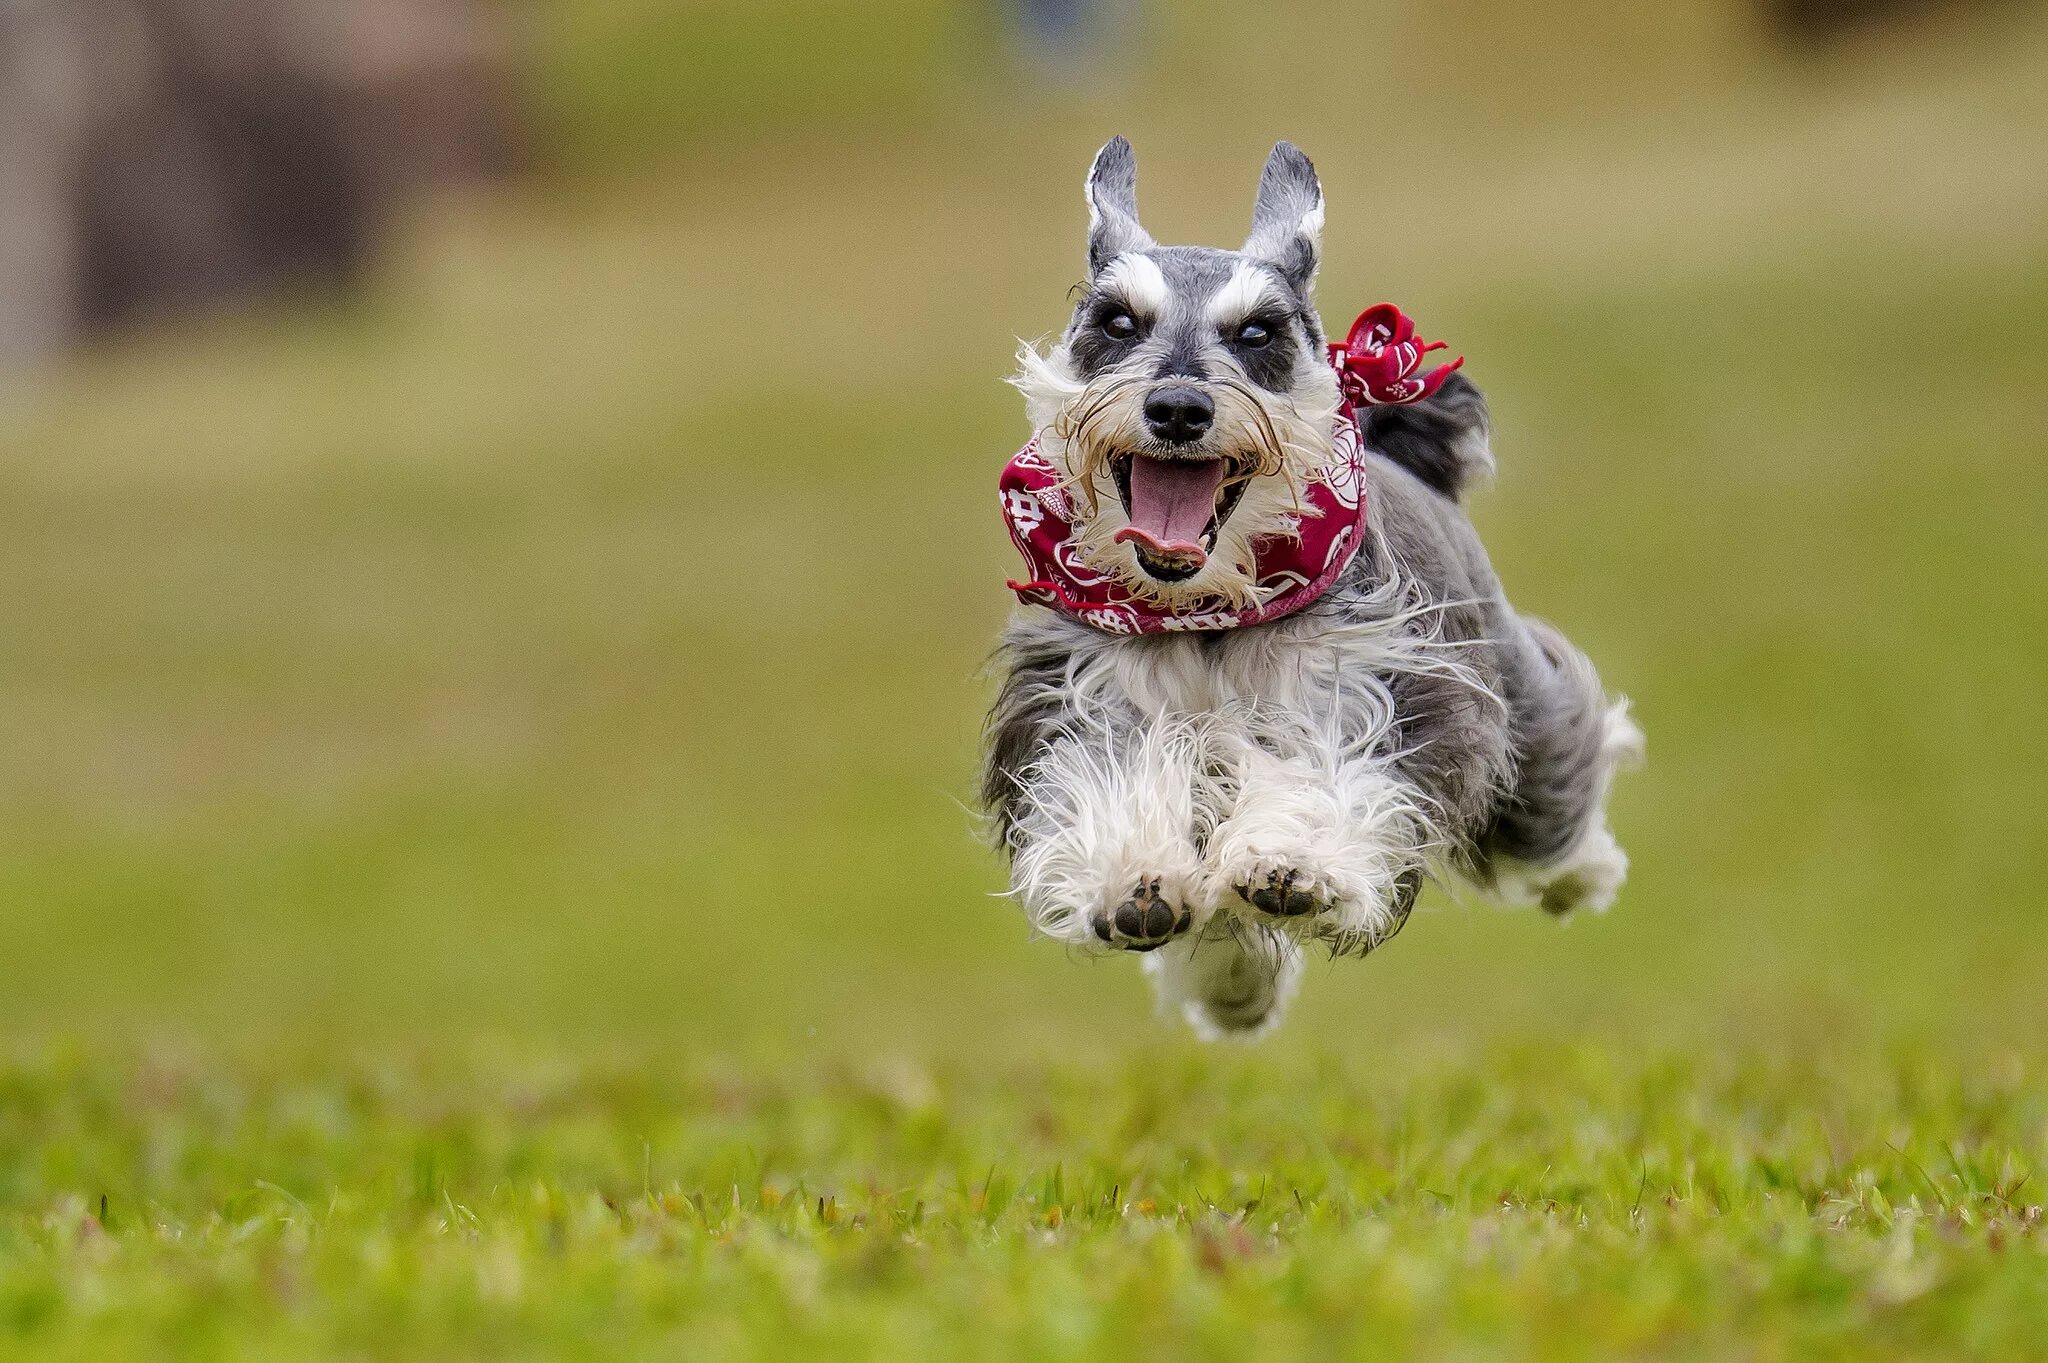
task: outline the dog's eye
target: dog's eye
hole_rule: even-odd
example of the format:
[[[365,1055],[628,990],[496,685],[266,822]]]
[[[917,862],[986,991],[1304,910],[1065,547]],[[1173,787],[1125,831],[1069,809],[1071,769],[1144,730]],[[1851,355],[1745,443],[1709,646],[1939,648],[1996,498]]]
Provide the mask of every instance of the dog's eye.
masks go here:
[[[1257,322],[1247,322],[1240,327],[1236,335],[1236,340],[1239,344],[1249,348],[1261,348],[1270,343],[1271,333],[1266,326]]]
[[[1128,341],[1135,338],[1138,332],[1138,323],[1129,313],[1117,312],[1105,317],[1099,325],[1104,334],[1116,341]]]

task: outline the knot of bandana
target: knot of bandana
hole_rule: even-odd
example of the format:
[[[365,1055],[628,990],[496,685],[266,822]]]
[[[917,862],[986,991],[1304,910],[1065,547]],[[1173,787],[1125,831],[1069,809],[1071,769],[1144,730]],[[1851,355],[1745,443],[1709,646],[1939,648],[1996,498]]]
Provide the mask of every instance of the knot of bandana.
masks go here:
[[[1350,564],[1364,538],[1368,505],[1362,440],[1351,405],[1413,402],[1432,394],[1463,357],[1416,378],[1422,355],[1444,345],[1414,340],[1414,323],[1391,304],[1380,304],[1360,316],[1345,343],[1328,347],[1346,402],[1334,421],[1329,459],[1308,477],[1290,527],[1252,541],[1254,605],[1239,605],[1214,597],[1169,608],[1135,596],[1115,574],[1083,559],[1077,541],[1081,514],[1074,491],[1040,450],[1036,435],[1004,468],[999,485],[1003,513],[1015,545],[1025,560],[1028,577],[1007,584],[1023,603],[1048,607],[1094,628],[1119,635],[1219,630],[1269,622],[1299,611],[1322,596]]]
[[[1433,394],[1445,379],[1463,363],[1462,355],[1421,375],[1416,374],[1425,354],[1448,347],[1444,342],[1424,342],[1416,337],[1414,322],[1391,303],[1379,303],[1360,314],[1351,327],[1345,342],[1328,345],[1330,360],[1337,371],[1346,398],[1355,405],[1408,404]]]

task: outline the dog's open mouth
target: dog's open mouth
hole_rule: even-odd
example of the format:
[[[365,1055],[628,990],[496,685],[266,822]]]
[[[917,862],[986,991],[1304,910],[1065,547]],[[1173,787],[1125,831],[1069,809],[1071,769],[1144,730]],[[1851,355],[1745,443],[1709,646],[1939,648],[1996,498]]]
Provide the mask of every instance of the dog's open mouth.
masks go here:
[[[1200,571],[1214,548],[1217,536],[1242,496],[1248,482],[1238,461],[1226,458],[1192,459],[1159,459],[1140,454],[1117,456],[1110,465],[1130,524],[1114,536],[1115,543],[1132,542],[1140,565],[1153,578],[1168,582],[1184,581]]]

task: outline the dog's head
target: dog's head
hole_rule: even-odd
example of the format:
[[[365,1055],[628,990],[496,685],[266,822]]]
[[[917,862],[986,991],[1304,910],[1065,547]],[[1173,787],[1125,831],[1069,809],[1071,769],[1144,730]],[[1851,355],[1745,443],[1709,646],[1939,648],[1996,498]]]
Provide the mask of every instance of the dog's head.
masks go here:
[[[1087,178],[1089,272],[1069,326],[1049,352],[1025,346],[1016,379],[1044,454],[1071,485],[1080,553],[1141,597],[1170,606],[1208,596],[1253,603],[1253,539],[1298,527],[1306,481],[1328,460],[1339,395],[1311,297],[1325,207],[1318,178],[1309,159],[1289,142],[1274,147],[1260,180],[1249,238],[1240,250],[1158,245],[1138,222],[1133,148],[1119,136],[1098,152]]]

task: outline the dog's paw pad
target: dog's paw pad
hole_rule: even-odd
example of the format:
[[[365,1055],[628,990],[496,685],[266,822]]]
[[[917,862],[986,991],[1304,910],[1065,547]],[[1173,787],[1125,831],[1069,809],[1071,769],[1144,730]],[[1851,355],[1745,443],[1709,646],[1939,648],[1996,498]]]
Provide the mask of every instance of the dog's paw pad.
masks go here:
[[[1102,943],[1128,950],[1151,951],[1173,939],[1191,926],[1192,914],[1187,908],[1174,904],[1162,894],[1160,878],[1152,877],[1138,883],[1129,897],[1110,908],[1097,910],[1092,919],[1093,932]]]
[[[1236,886],[1238,893],[1255,909],[1276,917],[1297,918],[1320,913],[1330,907],[1330,901],[1311,875],[1291,868],[1274,867],[1256,874]]]

